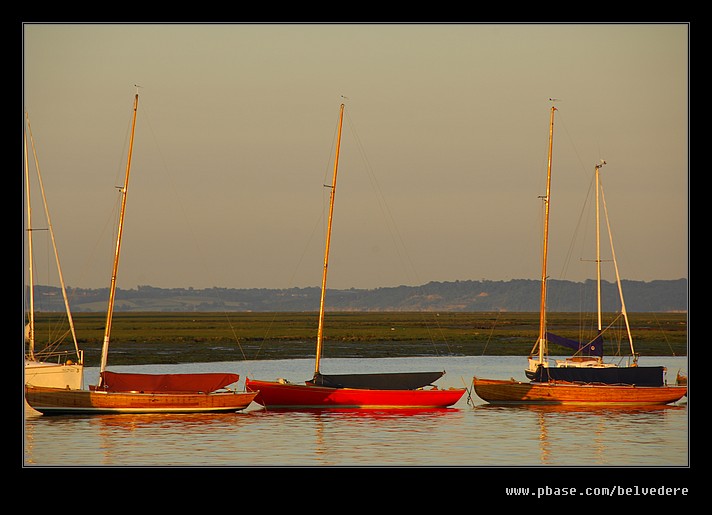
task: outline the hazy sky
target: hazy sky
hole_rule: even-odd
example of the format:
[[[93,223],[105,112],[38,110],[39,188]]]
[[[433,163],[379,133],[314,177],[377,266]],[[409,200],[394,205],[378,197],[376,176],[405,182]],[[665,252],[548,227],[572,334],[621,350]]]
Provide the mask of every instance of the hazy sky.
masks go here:
[[[24,26],[24,106],[30,120],[66,282],[69,286],[99,288],[109,286],[119,186],[123,181],[133,98],[139,84],[138,117],[118,286],[284,288],[320,285],[323,262],[324,235],[339,105],[346,104],[329,267],[329,287],[338,289],[423,284],[430,281],[540,279],[542,201],[545,185],[550,98],[557,97],[552,177],[549,275],[555,279],[583,280],[593,275],[589,252],[581,256],[572,241],[578,221],[590,221],[580,210],[598,160],[607,160],[602,175],[621,276],[634,280],[676,279],[688,276],[689,28],[686,24],[218,24],[29,24]],[[33,207],[33,226],[40,226],[41,210]],[[583,234],[592,241],[592,226]]]

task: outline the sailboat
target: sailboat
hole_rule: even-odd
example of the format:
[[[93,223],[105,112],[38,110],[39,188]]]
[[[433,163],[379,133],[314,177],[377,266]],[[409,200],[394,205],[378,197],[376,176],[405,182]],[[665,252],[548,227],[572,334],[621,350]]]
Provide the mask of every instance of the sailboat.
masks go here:
[[[139,97],[136,93],[133,105],[133,113],[124,186],[120,190],[121,204],[112,273],[99,376],[99,384],[90,386],[88,390],[48,387],[25,384],[25,399],[30,406],[43,414],[60,414],[75,413],[90,414],[113,413],[174,413],[231,412],[242,410],[249,406],[257,392],[239,392],[230,386],[238,382],[240,376],[234,373],[168,374],[153,374],[119,373],[107,370],[107,365],[120,251],[125,213]]]
[[[334,205],[344,111],[343,102],[340,106],[332,182],[330,186],[330,199],[321,288],[321,294],[316,347],[315,370],[312,379],[299,383],[293,383],[281,378],[274,381],[255,380],[246,377],[245,384],[247,390],[259,392],[254,401],[269,409],[369,408],[446,408],[456,403],[464,394],[466,389],[454,388],[440,389],[432,383],[445,375],[444,371],[428,372],[323,374],[320,369],[323,344],[326,285]]]
[[[24,149],[26,197],[26,222],[27,226],[29,286],[28,290],[29,304],[25,333],[24,382],[40,386],[50,386],[71,389],[79,389],[83,387],[83,352],[79,349],[71,311],[62,273],[58,252],[36,151],[28,114],[25,112]],[[39,189],[41,193],[47,225],[52,244],[60,284],[66,311],[68,327],[74,344],[74,352],[60,349],[66,334],[48,341],[41,350],[37,348],[35,325],[34,278],[33,263],[34,259],[33,244],[32,208],[31,199],[31,187],[28,152],[28,134],[31,141]]]
[[[544,198],[544,225],[539,332],[538,338],[529,357],[525,375],[530,381],[505,380],[473,378],[473,387],[478,396],[489,403],[498,404],[570,404],[593,405],[661,405],[676,402],[687,394],[687,385],[666,385],[665,366],[639,366],[629,325],[607,214],[606,221],[621,305],[621,313],[625,322],[630,348],[630,358],[624,365],[603,361],[604,333],[601,315],[601,289],[600,220],[599,197],[603,199],[605,212],[605,200],[600,182],[600,170],[605,160],[595,166],[596,202],[596,245],[598,325],[596,335],[589,341],[580,342],[555,335],[547,330],[546,314],[547,290],[547,272],[551,171],[555,106],[551,106],[546,191]],[[562,359],[549,360],[548,343],[552,343],[574,349],[573,356]]]

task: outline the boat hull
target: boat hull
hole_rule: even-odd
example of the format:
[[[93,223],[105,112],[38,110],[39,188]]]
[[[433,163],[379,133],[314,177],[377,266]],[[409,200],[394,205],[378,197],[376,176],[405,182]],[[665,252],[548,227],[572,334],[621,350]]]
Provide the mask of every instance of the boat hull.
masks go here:
[[[29,360],[25,359],[24,382],[37,386],[53,387],[76,390],[83,388],[83,365],[75,363],[53,363]]]
[[[630,406],[664,405],[678,401],[687,394],[687,386],[662,386],[656,387],[621,385],[597,385],[585,384],[522,382],[511,380],[482,379],[475,377],[472,382],[476,394],[482,399],[491,404],[542,404],[565,405],[607,405]]]
[[[242,410],[248,407],[258,393],[254,392],[171,393],[110,392],[87,390],[73,390],[25,385],[25,396],[27,403],[34,409],[44,414],[91,414],[114,413],[188,413],[233,412]]]
[[[268,409],[360,408],[442,408],[451,406],[463,397],[466,389],[442,389],[388,390],[325,387],[276,381],[260,381],[247,378],[245,384],[248,391],[259,392],[254,401]]]

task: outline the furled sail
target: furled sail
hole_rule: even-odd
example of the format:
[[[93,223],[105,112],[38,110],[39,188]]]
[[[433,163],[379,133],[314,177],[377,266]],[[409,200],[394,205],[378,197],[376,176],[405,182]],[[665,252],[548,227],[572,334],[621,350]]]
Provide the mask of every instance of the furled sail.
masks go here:
[[[317,373],[311,381],[307,382],[307,384],[337,388],[378,389],[381,390],[409,390],[421,388],[429,385],[444,375],[445,371],[439,372],[415,372],[393,373],[351,374],[326,374]]]
[[[545,334],[548,342],[563,346],[574,350],[577,355],[582,356],[592,356],[603,357],[603,339],[602,334],[598,334],[593,340],[587,343],[580,342],[547,332]]]

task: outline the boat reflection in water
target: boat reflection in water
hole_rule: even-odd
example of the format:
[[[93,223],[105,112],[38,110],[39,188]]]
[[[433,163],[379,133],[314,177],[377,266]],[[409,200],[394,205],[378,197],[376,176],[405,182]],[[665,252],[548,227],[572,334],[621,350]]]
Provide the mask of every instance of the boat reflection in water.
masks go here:
[[[320,466],[356,466],[365,462],[376,464],[393,464],[395,457],[399,466],[422,465],[424,457],[436,449],[441,450],[430,457],[433,463],[443,465],[442,461],[452,447],[457,445],[446,428],[451,427],[456,428],[463,425],[468,413],[458,408],[393,408],[375,409],[353,408],[315,408],[305,409],[264,410],[252,413],[252,420],[258,419],[261,423],[282,428],[286,433],[294,434],[294,439],[283,440],[278,446],[270,449],[271,453],[280,452],[285,464],[306,459]]]

